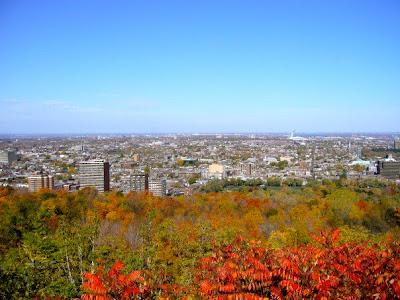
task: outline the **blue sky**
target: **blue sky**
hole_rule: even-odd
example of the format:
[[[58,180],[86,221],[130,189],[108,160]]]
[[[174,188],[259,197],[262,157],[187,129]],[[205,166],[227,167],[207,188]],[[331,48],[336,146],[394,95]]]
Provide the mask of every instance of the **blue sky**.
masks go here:
[[[254,1],[250,0],[176,1],[73,1],[69,0],[33,1],[0,0],[0,133],[191,132],[286,132],[295,129],[299,132],[361,132],[400,131],[400,1],[371,0],[299,1]]]

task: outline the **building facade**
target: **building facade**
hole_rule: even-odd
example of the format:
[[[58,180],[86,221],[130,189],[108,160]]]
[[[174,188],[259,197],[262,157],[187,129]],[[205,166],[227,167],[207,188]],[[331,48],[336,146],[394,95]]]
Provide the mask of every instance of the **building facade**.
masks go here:
[[[106,192],[110,190],[110,167],[109,162],[102,160],[91,160],[89,161],[83,161],[79,163],[79,180],[80,188],[90,187],[94,187],[100,192]]]
[[[140,192],[147,191],[149,188],[149,178],[148,174],[132,174],[130,177],[130,189],[131,191]]]
[[[32,175],[28,177],[28,188],[30,192],[35,192],[40,190],[41,189],[50,189],[50,190],[54,189],[54,177],[49,175],[39,174],[35,175]]]
[[[255,164],[246,162],[247,163],[241,163],[240,166],[240,171],[241,175],[246,176],[252,176],[254,172],[254,165]]]
[[[12,162],[17,160],[17,155],[15,151],[9,151],[5,150],[7,151],[0,151],[0,163],[7,164],[11,164]]]
[[[209,164],[207,177],[210,179],[221,179],[225,178],[226,173],[225,172],[225,166],[221,164],[218,164],[214,163],[210,165]]]
[[[166,195],[167,188],[166,181],[165,179],[155,180],[157,179],[153,179],[149,181],[149,191],[155,196],[157,196],[162,197]]]
[[[400,179],[400,162],[394,161],[378,161],[376,167],[377,171],[377,175],[378,174],[388,179]]]
[[[396,138],[395,140],[394,138],[394,143],[393,147],[394,145],[394,150],[400,150],[400,138]]]

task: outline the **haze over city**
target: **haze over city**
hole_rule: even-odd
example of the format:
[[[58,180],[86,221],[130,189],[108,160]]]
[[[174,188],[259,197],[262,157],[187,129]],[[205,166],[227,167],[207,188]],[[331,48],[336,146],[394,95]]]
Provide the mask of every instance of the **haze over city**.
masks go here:
[[[0,12],[0,134],[88,133],[213,132],[287,132],[295,129],[299,132],[399,132],[398,119],[400,111],[400,2],[394,1],[116,1],[0,1]]]

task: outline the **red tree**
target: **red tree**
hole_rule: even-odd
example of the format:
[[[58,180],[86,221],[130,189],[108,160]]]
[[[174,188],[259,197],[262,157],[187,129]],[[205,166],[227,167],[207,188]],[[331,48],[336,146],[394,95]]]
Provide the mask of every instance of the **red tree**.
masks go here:
[[[85,293],[81,298],[84,300],[98,300],[121,299],[133,299],[146,296],[149,291],[145,280],[140,271],[134,271],[126,275],[122,273],[124,266],[122,262],[118,261],[111,268],[108,272],[105,272],[104,267],[100,266],[94,274],[90,273],[85,273],[85,281],[82,286]]]
[[[312,245],[276,250],[258,246],[255,242],[248,243],[240,238],[226,247],[216,249],[212,255],[201,260],[196,271],[196,277],[197,287],[191,291],[204,298],[215,299],[304,299],[400,299],[400,250],[399,243],[388,243],[383,250],[377,246],[371,247],[362,244],[338,243],[340,232],[336,231],[322,234],[314,239],[319,242],[317,246]],[[142,299],[155,294],[182,297],[189,292],[174,285],[166,285],[149,287],[141,271],[135,271],[126,275],[122,273],[123,266],[122,262],[116,262],[109,272],[105,272],[104,267],[99,267],[96,273],[90,273],[85,275],[86,282],[82,285],[85,292],[81,299]]]
[[[202,297],[225,299],[260,299],[264,297],[275,299],[301,299],[305,298],[320,299],[334,298],[357,299],[363,298],[392,299],[400,299],[400,252],[398,243],[389,244],[384,251],[376,247],[371,248],[364,245],[346,243],[338,244],[339,231],[335,231],[328,234],[326,233],[317,238],[321,246],[305,246],[292,249],[275,250],[259,247],[254,243],[249,244],[239,239],[232,244],[222,249],[217,249],[213,255],[203,259],[200,263],[197,274],[197,280]]]

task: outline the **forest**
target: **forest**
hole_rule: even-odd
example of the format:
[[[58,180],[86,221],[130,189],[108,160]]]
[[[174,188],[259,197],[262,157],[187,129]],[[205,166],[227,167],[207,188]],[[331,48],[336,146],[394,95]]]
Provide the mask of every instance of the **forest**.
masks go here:
[[[148,193],[130,193],[126,195],[119,192],[100,194],[90,188],[74,192],[44,190],[34,193],[23,192],[8,188],[0,188],[0,299],[264,299],[400,299],[400,187],[392,183],[376,181],[354,181],[342,179],[337,181],[316,182],[303,186],[260,186],[257,182],[239,190],[227,190],[223,187],[243,184],[230,182],[222,184],[222,191],[213,191],[213,187],[190,196],[156,197]]]

